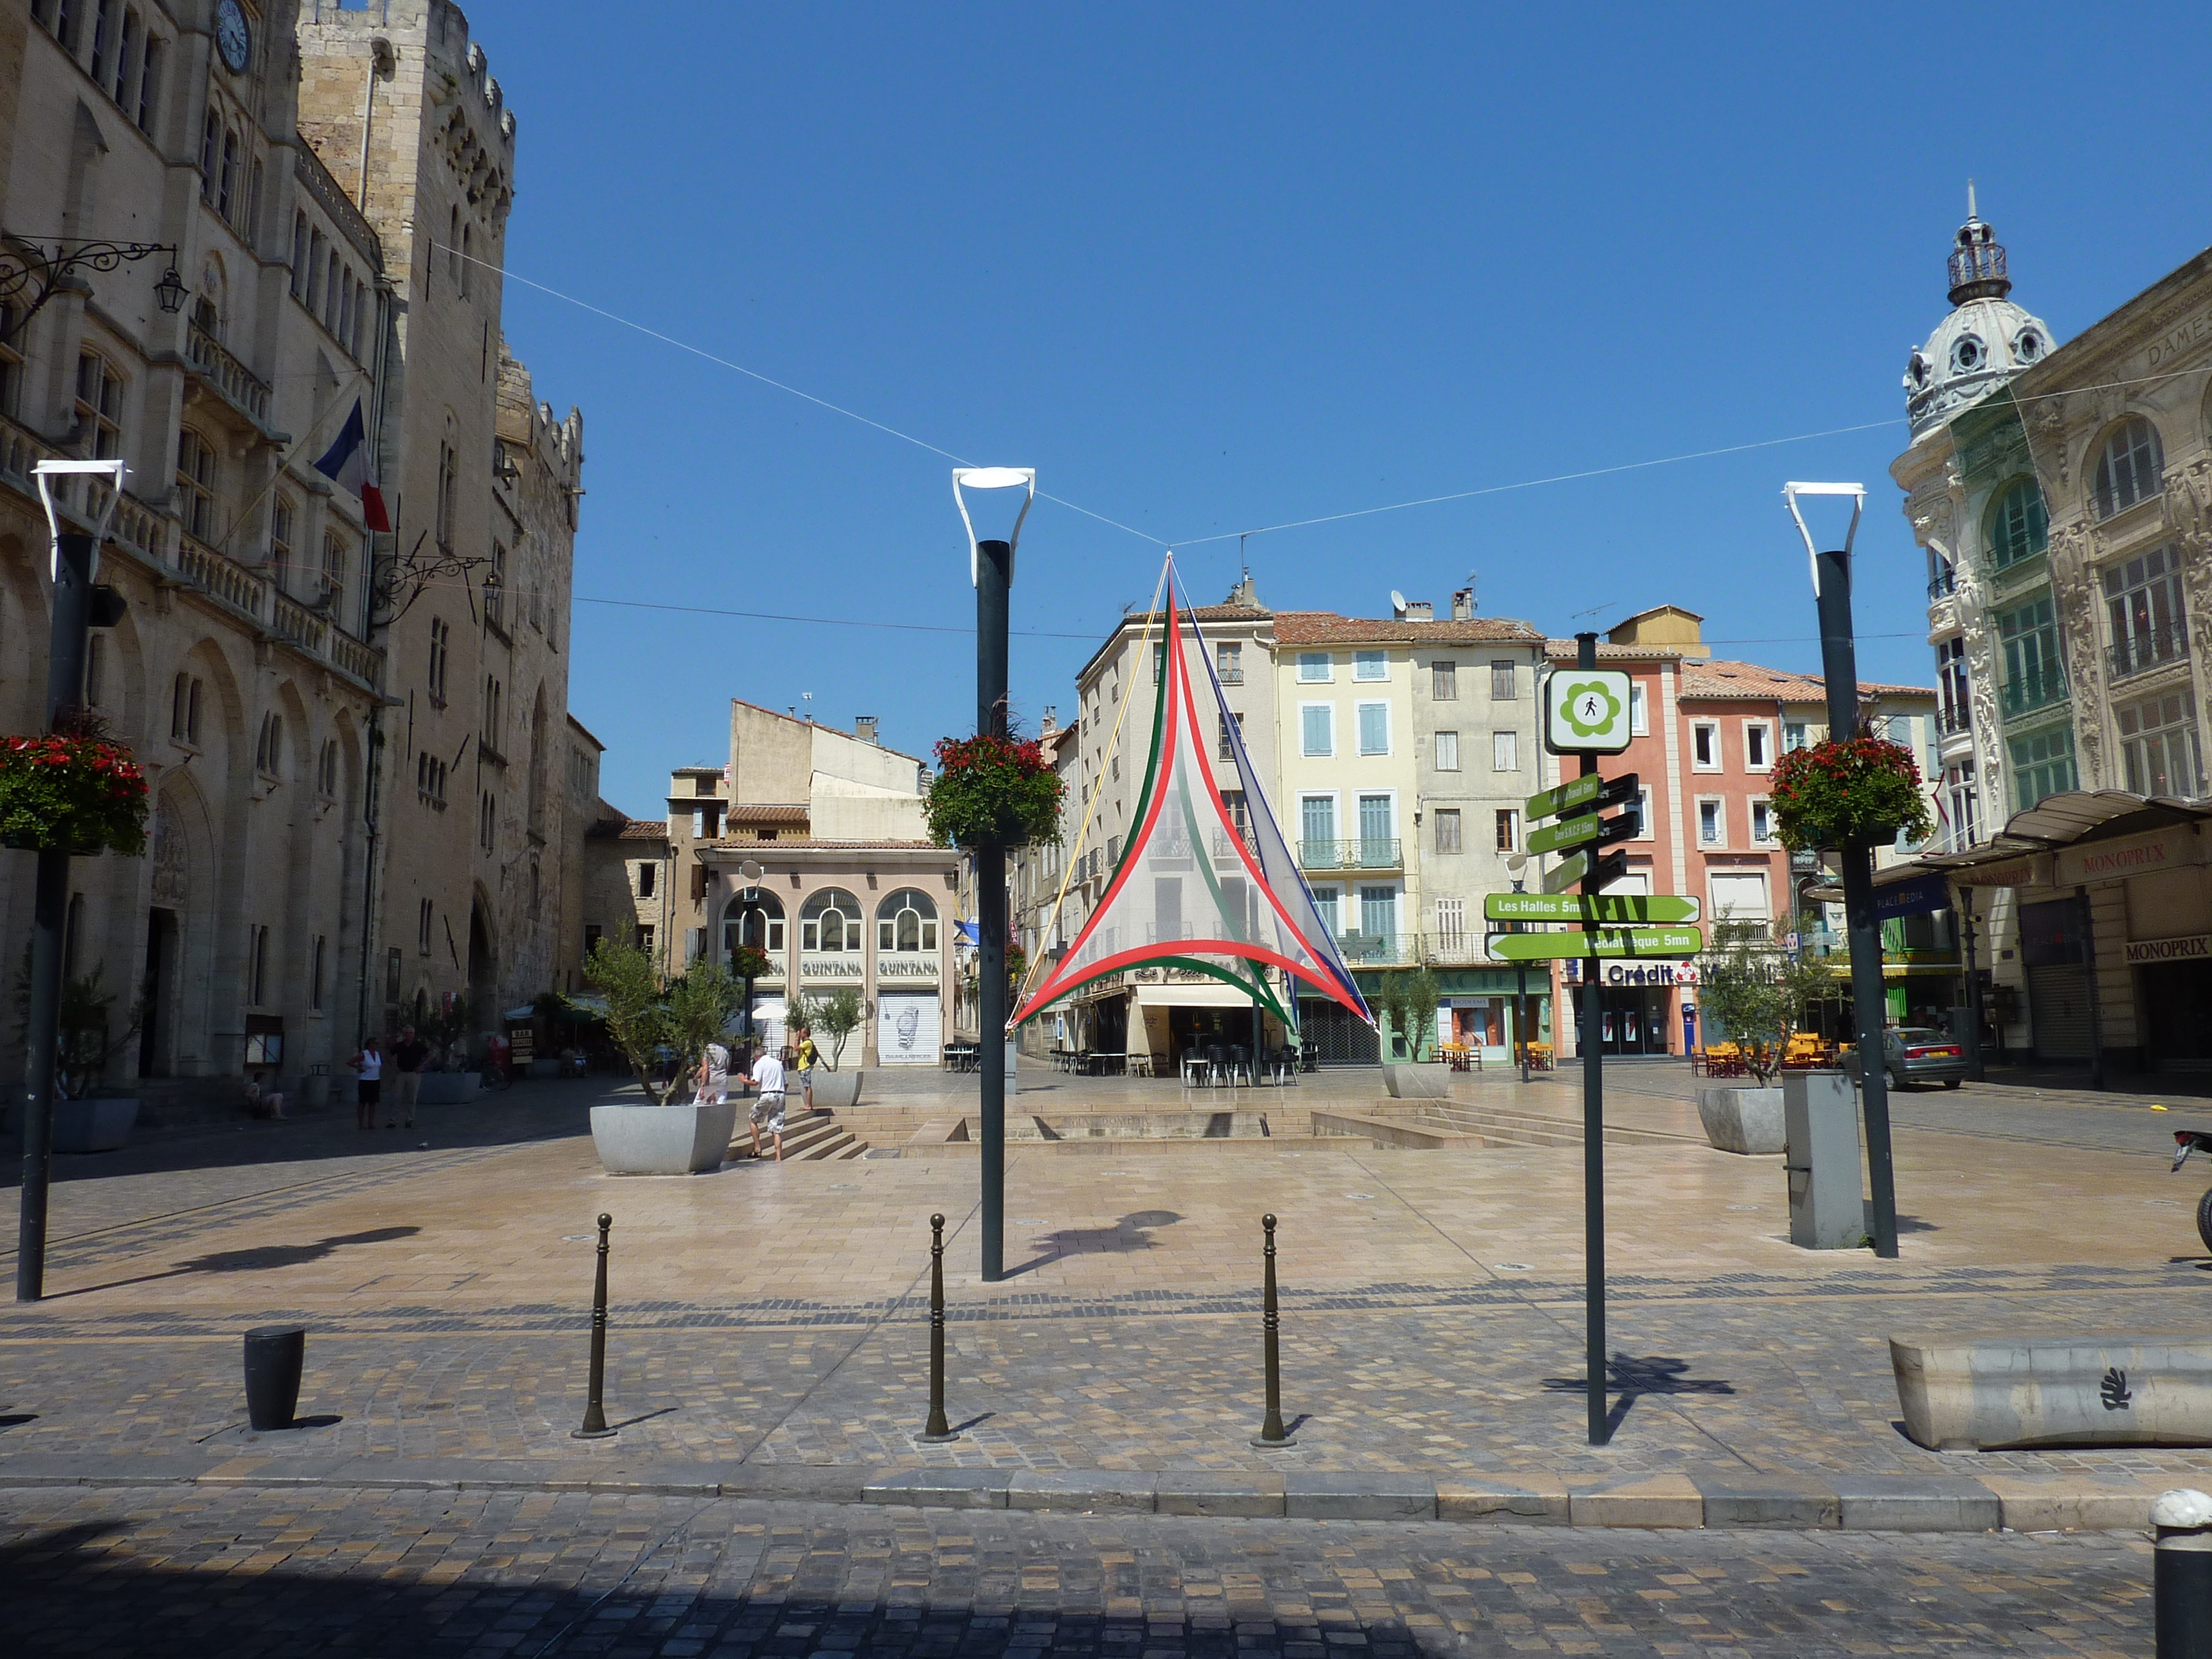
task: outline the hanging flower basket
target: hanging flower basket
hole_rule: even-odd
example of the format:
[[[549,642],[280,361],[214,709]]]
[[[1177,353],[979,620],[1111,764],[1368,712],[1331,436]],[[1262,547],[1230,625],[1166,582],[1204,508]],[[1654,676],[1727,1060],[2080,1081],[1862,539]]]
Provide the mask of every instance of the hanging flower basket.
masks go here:
[[[145,779],[126,749],[102,738],[57,735],[38,737],[14,736],[0,738],[0,842],[15,848],[66,851],[81,856],[111,851],[134,856],[143,851],[148,807]]]
[[[926,805],[931,839],[969,848],[992,845],[1009,847],[1058,840],[1063,782],[1045,762],[1041,744],[1035,741],[980,737],[942,739],[933,748],[939,770],[930,786]]]
[[[1902,835],[1913,842],[1924,839],[1934,828],[1917,764],[1906,746],[1864,735],[1844,740],[1831,739],[1783,756],[1773,772],[1769,796],[1776,811],[1778,839],[1790,851],[1826,850],[1888,842]]]

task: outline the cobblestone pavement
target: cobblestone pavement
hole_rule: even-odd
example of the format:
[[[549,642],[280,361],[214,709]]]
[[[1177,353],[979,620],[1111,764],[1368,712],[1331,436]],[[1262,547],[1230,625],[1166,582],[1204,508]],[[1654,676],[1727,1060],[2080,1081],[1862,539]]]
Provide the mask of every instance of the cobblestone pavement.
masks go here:
[[[738,1500],[324,1491],[0,1492],[0,1598],[15,1651],[26,1656],[352,1654],[491,1656],[1112,1656],[1587,1654],[1601,1656],[2140,1655],[2150,1646],[2148,1545],[2126,1534],[1924,1534],[1606,1531],[1195,1519],[875,1510]]]
[[[929,1159],[736,1165],[689,1181],[602,1176],[581,1128],[599,1084],[530,1085],[441,1119],[427,1108],[421,1139],[309,1127],[289,1158],[224,1164],[216,1138],[155,1145],[58,1186],[48,1302],[0,1310],[0,1456],[319,1455],[1152,1469],[1246,1468],[1592,1475],[1706,1470],[2212,1478],[2212,1453],[2178,1449],[1939,1456],[1903,1439],[1885,1342],[1890,1333],[2157,1331],[2195,1327],[2206,1264],[2191,1220],[2197,1182],[2166,1171],[2168,1116],[2137,1101],[2057,1099],[1999,1089],[1901,1101],[1898,1178],[1908,1214],[1903,1261],[1790,1247],[1779,1163],[1670,1144],[1608,1148],[1614,1441],[1593,1449],[1582,1431],[1581,1149],[1571,1146],[1425,1152],[1191,1149],[1127,1158],[1025,1150],[1009,1163],[1009,1282],[977,1280],[973,1163]],[[311,1327],[301,1430],[257,1437],[243,1426],[238,1338],[251,1326],[296,1318]],[[1295,1453],[1258,1453],[1257,1214],[1282,1215],[1285,1405],[1301,1443]],[[568,1438],[582,1409],[594,1215],[617,1215],[608,1409],[620,1440],[596,1449]],[[927,1215],[949,1214],[950,1408],[964,1437],[948,1447],[913,1443],[925,1410]],[[1695,1121],[1679,1071],[1618,1066],[1621,1114]],[[1553,1110],[1561,1088],[1479,1079],[1483,1096]]]

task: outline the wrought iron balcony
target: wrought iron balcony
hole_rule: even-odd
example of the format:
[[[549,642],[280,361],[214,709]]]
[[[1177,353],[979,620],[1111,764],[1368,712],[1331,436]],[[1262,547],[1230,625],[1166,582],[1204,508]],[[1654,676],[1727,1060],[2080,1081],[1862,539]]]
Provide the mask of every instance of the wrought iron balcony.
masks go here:
[[[1347,964],[1354,967],[1412,966],[1419,958],[1419,935],[1407,933],[1376,933],[1347,931],[1339,935],[1336,943]]]
[[[2001,690],[2001,706],[2006,717],[2014,717],[2056,704],[2066,698],[2067,690],[2063,673],[2054,666],[2041,673],[2008,681]]]
[[[1299,842],[1299,860],[1303,867],[1309,870],[1394,870],[1402,868],[1402,842],[1398,837],[1376,837],[1354,840],[1304,839]]]
[[[1955,572],[1952,567],[1945,566],[1937,575],[1931,580],[1928,586],[1928,597],[1931,603],[1955,592],[1957,585]]]
[[[2178,626],[2148,630],[2124,636],[2107,647],[2108,677],[2116,681],[2183,659],[2188,653],[2188,641],[2185,631]]]

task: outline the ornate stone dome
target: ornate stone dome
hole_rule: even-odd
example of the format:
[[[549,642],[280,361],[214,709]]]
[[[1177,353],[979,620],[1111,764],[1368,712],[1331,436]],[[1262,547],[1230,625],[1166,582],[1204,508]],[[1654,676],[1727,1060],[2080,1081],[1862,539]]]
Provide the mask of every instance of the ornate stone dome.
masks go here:
[[[1976,401],[2049,352],[2054,341],[2045,324],[2009,301],[2006,250],[1996,241],[1992,228],[1978,218],[1970,184],[1968,218],[1956,235],[1949,262],[1949,297],[1954,307],[1923,346],[1912,351],[1904,380],[1912,435],[1915,439]]]

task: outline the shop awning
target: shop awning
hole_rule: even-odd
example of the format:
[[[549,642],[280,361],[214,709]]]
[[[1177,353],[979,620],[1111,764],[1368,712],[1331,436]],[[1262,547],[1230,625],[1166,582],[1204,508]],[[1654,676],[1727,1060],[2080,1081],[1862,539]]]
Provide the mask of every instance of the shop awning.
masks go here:
[[[2173,797],[2147,797],[2122,790],[2063,792],[2014,814],[1990,842],[1963,853],[1924,854],[1919,859],[1875,872],[1876,890],[1917,879],[1931,871],[1951,874],[2002,863],[2076,844],[2111,840],[2170,826],[2212,822],[2212,802],[2193,803]],[[1828,902],[1842,902],[1840,884],[1832,879],[1805,890],[1808,897]]]

